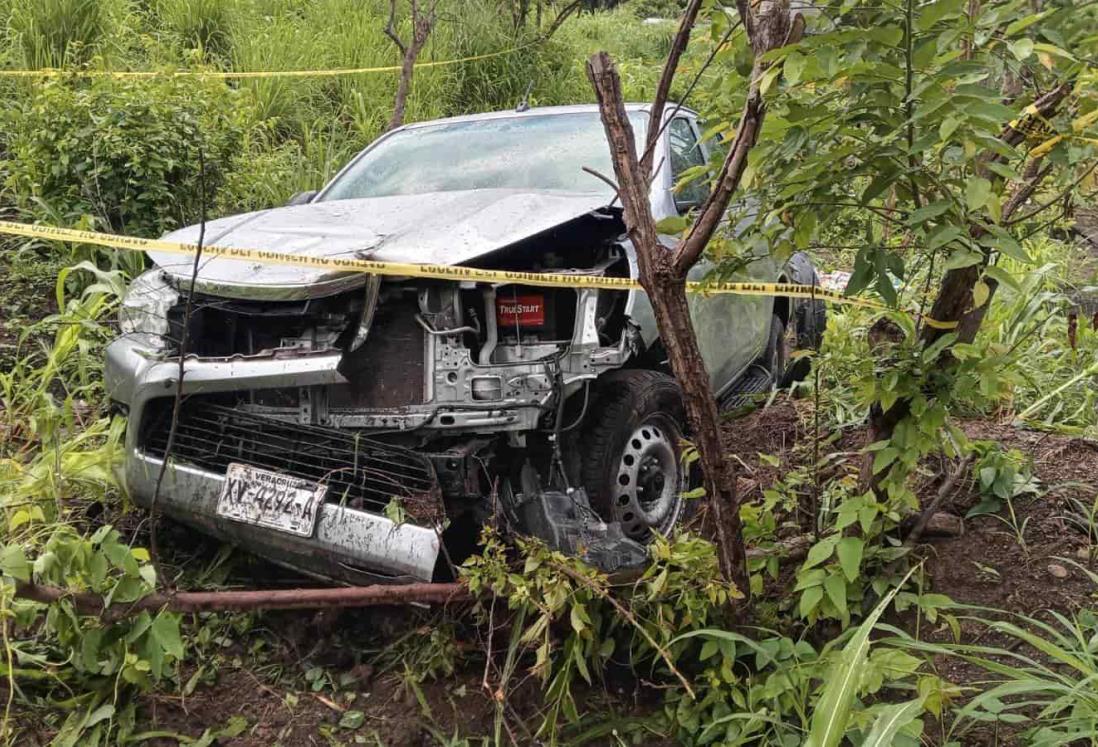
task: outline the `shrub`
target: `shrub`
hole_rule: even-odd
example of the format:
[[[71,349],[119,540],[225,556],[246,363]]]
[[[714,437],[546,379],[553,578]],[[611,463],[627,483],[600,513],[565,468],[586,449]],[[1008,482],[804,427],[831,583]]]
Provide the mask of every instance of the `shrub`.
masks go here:
[[[20,210],[30,218],[72,221],[83,215],[92,215],[100,226],[114,231],[153,236],[195,220],[200,211],[199,151],[205,154],[207,195],[210,202],[225,176],[226,165],[238,150],[253,111],[246,97],[215,81],[167,78],[135,81],[98,80],[77,88],[59,80],[42,84],[26,102],[4,113],[10,152],[7,182]]]

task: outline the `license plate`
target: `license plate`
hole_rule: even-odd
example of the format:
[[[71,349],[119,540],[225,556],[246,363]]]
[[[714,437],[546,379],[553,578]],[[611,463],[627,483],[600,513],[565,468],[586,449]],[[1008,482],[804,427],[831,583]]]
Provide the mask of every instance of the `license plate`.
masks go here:
[[[313,534],[320,507],[323,502],[327,487],[298,478],[238,463],[230,463],[217,505],[217,515],[236,521],[261,526],[299,536],[307,537]]]

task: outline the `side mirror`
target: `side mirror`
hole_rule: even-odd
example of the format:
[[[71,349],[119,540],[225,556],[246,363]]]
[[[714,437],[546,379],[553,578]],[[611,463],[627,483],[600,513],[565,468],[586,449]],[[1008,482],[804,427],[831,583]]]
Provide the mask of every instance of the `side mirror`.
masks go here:
[[[293,206],[307,204],[318,194],[318,190],[312,190],[310,191],[300,192],[292,196],[286,204],[288,206]]]

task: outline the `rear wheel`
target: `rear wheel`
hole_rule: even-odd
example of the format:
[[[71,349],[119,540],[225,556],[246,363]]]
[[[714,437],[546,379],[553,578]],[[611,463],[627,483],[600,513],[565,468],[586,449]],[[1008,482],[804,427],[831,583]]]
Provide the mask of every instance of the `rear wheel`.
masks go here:
[[[785,388],[796,382],[803,381],[811,371],[811,359],[806,356],[793,358],[792,353],[798,350],[818,350],[822,342],[823,333],[826,325],[826,308],[823,300],[809,299],[796,305],[793,315],[783,334],[786,361],[778,386]]]
[[[626,370],[604,375],[597,384],[598,402],[589,418],[580,444],[581,478],[593,506],[605,520],[620,522],[625,535],[639,542],[649,542],[653,532],[667,534],[685,519],[694,502],[681,497],[689,485],[689,469],[682,463],[681,444],[685,429],[685,415],[680,388],[671,377],[658,371]]]

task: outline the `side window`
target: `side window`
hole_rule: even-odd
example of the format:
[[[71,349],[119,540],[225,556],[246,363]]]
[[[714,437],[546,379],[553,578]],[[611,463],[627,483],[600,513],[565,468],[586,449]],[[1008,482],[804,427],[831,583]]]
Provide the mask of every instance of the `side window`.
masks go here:
[[[675,195],[676,204],[683,213],[701,204],[709,194],[708,173],[701,173],[706,164],[697,136],[691,124],[686,118],[678,117],[671,121],[669,128],[671,170],[674,183],[678,188]],[[690,179],[688,183],[679,185],[685,173]]]

